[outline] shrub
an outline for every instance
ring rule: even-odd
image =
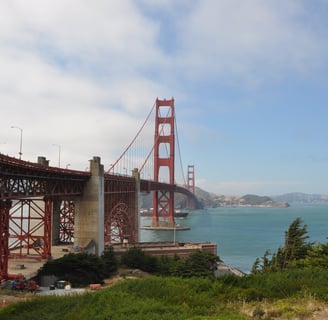
[[[156,257],[145,254],[140,248],[136,247],[132,247],[125,253],[123,255],[121,259],[121,263],[125,266],[131,268],[136,268],[146,272],[150,272],[153,273],[157,271],[158,270],[157,265],[157,259]]]
[[[62,278],[72,283],[73,286],[82,286],[87,285],[91,283],[102,283],[104,278],[106,274],[105,269],[105,264],[103,260],[97,256],[93,254],[85,253],[77,253],[79,254],[70,253],[58,259],[49,261],[45,263],[38,273],[37,277],[39,278],[44,275],[53,275],[59,278]]]
[[[110,248],[106,248],[101,257],[104,263],[105,275],[106,277],[111,275],[116,272],[118,267],[118,263],[115,256],[113,247],[108,247]]]

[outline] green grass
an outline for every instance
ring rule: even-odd
[[[278,318],[293,319],[310,315],[316,309],[328,302],[328,270],[322,269],[316,270],[289,270],[273,273],[252,275],[240,278],[233,276],[227,276],[216,279],[196,278],[185,279],[170,277],[157,277],[153,276],[146,278],[124,280],[111,287],[95,292],[88,292],[82,295],[64,296],[37,296],[28,301],[12,304],[0,310],[0,320],[62,319],[95,320],[145,320],[185,320],[215,320],[272,319]]]
[[[176,278],[167,278],[151,277],[146,279],[140,279],[126,280],[110,288],[69,297],[49,296],[37,297],[29,301],[11,305],[0,311],[0,319],[4,320],[8,319],[13,320],[53,319],[70,320],[74,319],[83,320],[94,319],[128,320],[172,320],[188,319],[199,320],[204,319],[241,320],[247,318],[226,307],[225,303],[218,301],[218,296],[214,294],[216,285],[212,285],[210,280],[202,279],[194,279],[184,280]]]

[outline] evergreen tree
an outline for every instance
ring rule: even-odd
[[[125,253],[123,255],[121,259],[121,263],[126,266],[130,268],[135,268],[139,269],[143,271],[152,273],[157,271],[158,269],[158,262],[156,257],[147,254],[140,248],[136,247],[132,247]]]
[[[104,263],[104,267],[106,276],[109,276],[116,272],[118,267],[118,263],[115,256],[113,247],[111,245],[110,247],[106,249],[103,253],[101,257]]]
[[[284,269],[288,267],[296,265],[295,261],[301,261],[305,259],[310,251],[314,243],[308,243],[305,241],[309,238],[307,234],[307,225],[302,225],[302,218],[296,218],[291,224],[288,229],[285,233],[285,239],[284,246],[278,248],[277,252],[273,254],[271,260],[268,259],[269,252],[266,251],[262,259],[262,264],[260,259],[256,259],[252,269],[252,273],[265,272],[270,272],[279,270]]]
[[[220,260],[218,256],[198,250],[193,252],[185,259],[178,260],[175,265],[172,271],[172,275],[181,277],[185,278],[192,277],[213,277],[217,266],[217,261]]]
[[[291,261],[297,260],[304,259],[306,255],[310,245],[306,243],[306,239],[308,239],[307,230],[307,225],[301,226],[302,222],[301,218],[296,218],[289,227],[288,230],[285,234],[285,244],[282,249],[283,255],[283,259],[282,268],[286,268]]]

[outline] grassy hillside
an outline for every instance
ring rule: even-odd
[[[69,320],[73,319],[86,320],[92,319],[131,320],[182,320],[187,319],[206,320],[279,319],[306,319],[315,312],[323,310],[328,297],[328,270],[291,270],[286,272],[280,272],[269,274],[259,274],[239,278],[235,276],[227,276],[215,280],[200,278],[185,279],[168,277],[153,277],[138,279],[125,280],[112,287],[95,292],[89,292],[81,295],[69,296],[50,296],[36,297],[24,302],[10,305],[0,310],[0,320],[32,320],[36,319],[51,320]]]
[[[307,243],[307,225],[303,225],[302,219],[297,218],[290,225],[285,234],[285,243],[271,255],[266,251],[263,257],[255,262],[252,274],[242,277],[228,275],[216,278],[204,270],[212,270],[212,256],[199,252],[190,255],[187,259],[168,262],[167,259],[161,260],[163,268],[166,264],[168,273],[176,276],[149,276],[145,278],[126,279],[111,287],[105,288],[99,291],[69,296],[21,296],[27,299],[0,309],[0,320],[23,320],[46,319],[113,320],[149,320],[232,320],[255,319],[275,320],[294,319],[310,319],[323,320],[328,318],[328,243]],[[128,265],[135,263],[140,253],[135,248],[122,263]],[[134,268],[150,263],[145,254]],[[111,259],[111,255],[101,258],[108,263]],[[88,256],[77,255],[73,261],[82,256],[84,261]],[[69,254],[66,259],[72,261]]]

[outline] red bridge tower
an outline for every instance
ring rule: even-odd
[[[160,174],[167,174],[166,179],[169,178],[168,184],[174,185],[174,168],[175,146],[175,131],[174,126],[175,122],[174,99],[169,100],[162,100],[156,99],[155,133],[154,140],[154,181],[159,182]],[[153,197],[153,206],[152,227],[174,227],[174,191],[156,190]]]
[[[194,165],[188,165],[187,178],[187,188],[194,196],[195,192],[195,176]],[[187,209],[195,209],[195,199],[191,197],[188,197],[187,200]]]

